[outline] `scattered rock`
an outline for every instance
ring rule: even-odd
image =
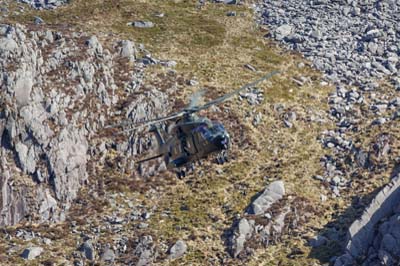
[[[121,42],[121,54],[120,52],[121,57],[130,58],[132,57],[133,61],[134,60],[136,56],[136,52],[135,47],[133,42],[128,40],[125,40]]]
[[[95,251],[91,240],[87,240],[81,245],[80,250],[84,255],[85,258],[89,260],[94,260],[95,258]]]
[[[197,86],[199,83],[197,80],[191,79],[186,83],[190,86]]]
[[[43,19],[37,16],[35,16],[34,19],[34,23],[38,25],[39,24],[43,24],[44,23]]]
[[[365,168],[365,169],[369,168],[371,164],[369,158],[369,153],[365,152],[360,149],[356,152],[355,156],[355,160],[357,164],[361,167]]]
[[[170,249],[168,258],[170,259],[174,259],[182,257],[187,250],[187,246],[185,242],[182,240],[178,240]]]
[[[223,0],[223,1],[225,4],[234,5],[240,4],[240,1],[242,0]]]
[[[291,25],[285,24],[286,25],[282,25],[277,28],[276,29],[274,34],[276,39],[279,40],[283,40],[283,39],[291,34],[293,30],[293,27]]]
[[[283,181],[274,181],[268,186],[260,196],[258,196],[256,200],[254,200],[250,207],[249,212],[249,214],[253,214],[257,215],[265,213],[271,206],[273,204],[282,198],[285,194],[285,190]]]
[[[322,202],[324,202],[328,199],[326,195],[322,194],[320,194],[320,198]]]
[[[129,26],[131,26],[139,28],[150,28],[154,27],[154,23],[150,21],[136,21],[128,23]]]
[[[291,0],[286,2],[278,1],[262,1],[257,10],[260,12],[260,23],[268,26],[272,32],[272,36],[289,48],[300,52],[310,59],[316,68],[325,72],[328,79],[336,83],[343,82],[347,84],[362,84],[366,85],[371,81],[371,77],[380,78],[384,75],[399,72],[398,56],[393,57],[385,64],[380,63],[383,54],[390,58],[389,54],[397,54],[389,51],[392,47],[397,47],[398,37],[395,33],[398,28],[396,24],[398,17],[398,4],[393,1],[386,3],[389,7],[382,12],[374,1],[360,2],[351,1],[346,3],[325,1],[303,2]],[[375,13],[376,17],[372,18],[371,14]]]
[[[157,12],[153,15],[156,17],[163,18],[165,15],[166,14],[159,12]]]
[[[107,247],[106,247],[103,252],[101,256],[101,261],[103,261],[103,262],[112,264],[114,262],[115,258],[115,254],[113,250]]]
[[[21,255],[24,259],[28,260],[32,260],[39,256],[40,256],[43,251],[43,248],[41,247],[31,247],[26,249],[25,249]]]
[[[144,236],[140,238],[138,243],[135,249],[135,253],[139,258],[139,260],[136,265],[138,265],[143,266],[151,264],[153,260],[154,252],[153,238],[150,236]]]
[[[249,64],[245,64],[244,67],[252,71],[256,71],[256,68],[253,66]]]
[[[250,221],[245,218],[242,218],[239,222],[232,236],[231,243],[231,255],[235,258],[243,251],[245,242],[250,239],[253,233],[254,229],[254,220],[250,220]]]
[[[65,4],[67,4],[71,1],[69,0],[17,0],[20,2],[27,4],[36,9],[54,9]]]

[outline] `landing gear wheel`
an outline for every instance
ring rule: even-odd
[[[181,179],[185,177],[186,176],[186,172],[183,170],[177,170],[176,174],[177,174],[178,179]]]
[[[224,151],[222,153],[223,158],[225,162],[229,162],[229,159],[228,152]]]
[[[193,172],[195,170],[195,166],[194,163],[191,163],[187,166],[186,170],[189,172]]]
[[[221,154],[218,154],[217,159],[217,163],[219,164],[223,164],[225,162],[223,156],[222,158]]]

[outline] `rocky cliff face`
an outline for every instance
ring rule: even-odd
[[[116,117],[136,122],[164,112],[167,98],[165,93],[150,87],[145,96],[142,95],[131,101],[124,115],[118,109],[124,102],[124,97],[134,92],[141,83],[141,75],[146,64],[156,63],[151,57],[136,62],[136,47],[132,41],[123,41],[113,44],[111,50],[105,49],[95,36],[90,37],[76,33],[48,30],[44,31],[20,26],[0,25],[0,62],[1,66],[0,79],[0,95],[1,107],[0,111],[1,161],[0,183],[2,191],[0,225],[13,225],[24,219],[39,221],[62,221],[81,187],[88,183],[88,172],[87,165],[96,151],[108,148],[101,142],[98,149],[92,147],[98,139],[93,138],[109,118]],[[118,149],[129,155],[138,155],[146,144],[144,140],[133,134],[128,140],[118,144]],[[119,76],[124,76],[122,82]],[[115,81],[117,75],[119,83]]]
[[[362,261],[362,265],[395,265],[399,252],[397,245],[399,238],[398,202],[400,201],[400,191],[399,187],[400,181],[400,176],[395,176],[391,182],[378,193],[371,203],[366,209],[361,217],[352,224],[349,229],[348,238],[345,254],[336,259],[334,266],[351,265],[358,261]]]

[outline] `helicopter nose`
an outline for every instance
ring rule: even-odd
[[[230,140],[229,135],[225,135],[224,138],[224,143],[225,141],[224,146],[224,147],[226,150],[229,149],[230,145]]]
[[[217,135],[216,141],[216,145],[221,149],[225,150],[229,149],[229,136],[227,135],[219,135],[218,137]]]

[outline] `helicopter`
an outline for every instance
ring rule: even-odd
[[[220,104],[226,101],[233,96],[266,80],[279,73],[279,71],[273,71],[268,74],[253,82],[213,100],[201,105],[197,103],[204,91],[201,91],[194,95],[190,104],[182,110],[163,117],[136,123],[131,128],[122,132],[127,132],[151,126],[149,132],[154,133],[158,143],[158,151],[157,155],[136,162],[137,164],[163,157],[166,166],[168,170],[175,169],[178,178],[185,177],[186,173],[183,168],[189,169],[193,169],[195,163],[213,154],[216,154],[217,163],[222,164],[229,160],[228,153],[230,146],[230,136],[221,122],[211,120],[205,117],[198,116],[197,113],[214,105]],[[162,126],[162,123],[171,120],[176,120],[168,129]]]

